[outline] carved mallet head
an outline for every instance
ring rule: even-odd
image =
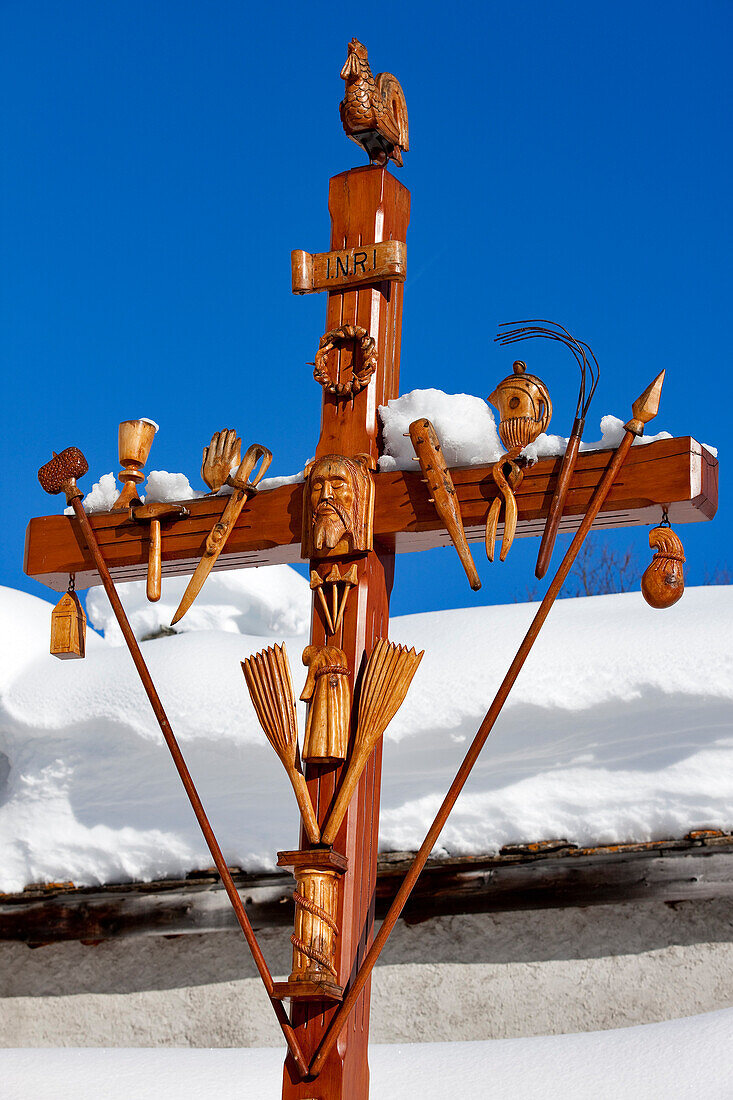
[[[76,447],[68,447],[59,454],[53,451],[53,458],[38,470],[38,479],[43,489],[53,495],[64,492],[68,504],[74,499],[83,497],[83,493],[76,483],[76,479],[81,477],[88,472],[88,464],[81,450]]]

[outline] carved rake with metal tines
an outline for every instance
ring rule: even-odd
[[[535,573],[538,579],[543,579],[549,565],[569,486],[576,463],[587,413],[600,378],[600,368],[595,355],[588,344],[575,338],[562,326],[554,322],[537,319],[504,323],[498,327],[507,331],[498,333],[494,340],[504,346],[533,338],[545,338],[563,343],[574,356],[580,371],[580,385],[575,417],[551,503],[540,545]]]
[[[286,650],[284,645],[269,647],[241,662],[248,689],[260,724],[268,740],[280,759],[291,782],[309,841],[317,845],[321,839],[316,817],[300,762],[295,701]]]

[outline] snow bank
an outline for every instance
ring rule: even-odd
[[[681,602],[663,613],[649,609],[637,593],[561,601],[554,608],[439,843],[453,854],[495,851],[505,843],[562,837],[579,844],[643,841],[684,835],[692,826],[733,826],[733,587],[689,589]],[[59,662],[47,656],[49,606],[6,589],[0,595],[0,638],[12,635],[9,624],[21,618],[26,634],[22,645],[14,645],[0,685],[0,750],[7,758],[7,777],[0,768],[0,891],[17,891],[29,882],[64,879],[87,884],[179,874],[211,862],[126,650],[97,638],[85,661]],[[287,566],[212,575],[200,597],[203,629],[142,643],[146,658],[228,861],[252,869],[274,866],[275,852],[296,842],[296,807],[286,775],[257,724],[240,669],[240,660],[276,640],[287,644],[296,696],[306,678],[299,658],[307,639],[308,583]],[[410,691],[385,740],[380,844],[384,850],[418,847],[536,609],[526,604],[429,613],[393,619],[389,637],[427,651]],[[143,582],[122,587],[138,631],[168,617],[186,580],[180,580],[157,606],[144,603]],[[91,621],[118,643],[99,589],[89,595]]]
[[[191,486],[188,478],[183,474],[157,470],[150,472],[146,484],[147,500],[152,501],[174,502],[200,498],[208,495],[207,490],[196,490]],[[300,470],[297,474],[271,477],[262,479],[258,486],[259,491],[275,488],[285,484],[292,484],[304,481],[304,472]],[[233,489],[225,483],[216,495],[221,496],[231,495]],[[233,470],[238,469],[234,465]]]
[[[623,1100],[700,1100],[727,1100],[733,1093],[733,1061],[729,1055],[733,1008],[708,1014],[624,1029],[569,1035],[471,1042],[370,1046],[369,1056],[371,1076],[370,1093],[374,1100],[411,1100],[418,1092],[421,1100],[480,1095],[483,1100]],[[277,1100],[281,1096],[283,1051],[278,1048],[250,1049],[23,1049],[0,1052],[4,1100],[129,1100],[158,1100],[164,1081],[174,1084],[177,1100],[196,1100],[209,1093],[225,1100],[246,1094],[259,1100]]]
[[[64,663],[50,655],[50,620],[52,609],[58,601],[48,602],[35,596],[4,586],[0,586],[0,693],[4,692],[26,669],[32,666],[41,678],[49,671]],[[95,655],[106,647],[103,639],[92,631],[87,631],[87,654]],[[0,734],[0,752],[3,747]]]
[[[199,498],[206,495],[206,489],[194,491],[187,476],[182,473],[172,473],[160,470],[151,470],[146,481],[144,499],[154,502],[174,502]]]
[[[733,822],[733,777],[726,771],[733,760],[733,635],[730,630],[733,588],[690,589],[672,614],[651,611],[636,593],[558,601],[526,663],[465,790],[441,836],[441,848],[455,854],[498,850],[503,844],[559,836],[582,845],[680,836],[698,822],[729,828]],[[451,611],[404,617],[391,624],[392,637],[426,650],[415,684],[385,743],[381,845],[386,850],[418,847],[537,607],[527,604]]]
[[[211,573],[192,607],[175,627],[176,633],[198,632],[204,630],[261,635],[302,635],[309,629],[311,597],[308,582],[288,565]],[[160,602],[151,603],[146,599],[144,582],[131,582],[118,585],[118,591],[134,632],[139,639],[148,637],[169,626],[190,578],[184,576],[163,578]],[[123,639],[104,589],[96,586],[87,593],[86,606],[89,623],[114,645],[123,645]]]

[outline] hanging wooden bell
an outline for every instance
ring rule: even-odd
[[[71,585],[53,610],[51,620],[51,631],[50,654],[60,659],[69,659],[84,658],[85,652],[86,617],[78,596]]]
[[[671,606],[680,599],[684,591],[683,564],[685,560],[682,542],[664,521],[661,525],[652,529],[649,534],[649,546],[657,551],[652,561],[644,572],[641,582],[641,591],[647,603],[654,608],[663,609]]]

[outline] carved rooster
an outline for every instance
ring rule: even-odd
[[[346,83],[345,96],[340,105],[340,116],[347,136],[366,150],[371,162],[384,166],[390,158],[399,166],[403,165],[402,150],[409,150],[407,109],[403,91],[397,79],[390,73],[380,73],[374,79],[369,66],[367,48],[354,37],[349,44],[347,60],[340,74]]]

